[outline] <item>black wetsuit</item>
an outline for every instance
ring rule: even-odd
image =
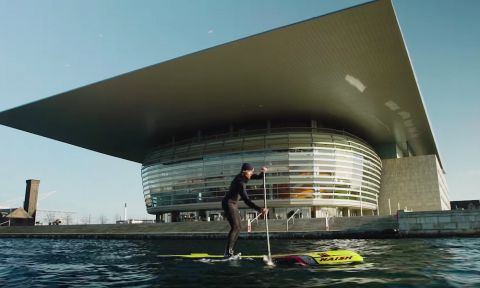
[[[228,235],[228,239],[226,249],[226,254],[230,254],[232,253],[240,231],[241,225],[241,221],[239,212],[238,207],[238,202],[240,198],[251,208],[259,212],[263,209],[253,203],[249,198],[246,191],[246,184],[248,181],[241,172],[235,177],[231,183],[229,190],[225,196],[222,201],[222,207],[225,213],[225,217],[226,217],[231,227]],[[259,174],[251,176],[251,179],[263,179],[263,172]]]

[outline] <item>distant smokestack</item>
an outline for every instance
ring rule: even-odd
[[[124,221],[127,221],[127,203],[125,203],[124,208]]]
[[[35,223],[36,211],[37,208],[38,192],[40,180],[36,180],[30,179],[31,180],[26,180],[26,190],[24,204],[24,210],[32,217],[30,225],[34,225]]]

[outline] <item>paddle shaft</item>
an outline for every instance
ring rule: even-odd
[[[265,214],[266,233],[267,240],[268,256],[268,261],[271,262],[272,260],[271,253],[269,235],[268,218],[268,214],[269,213]],[[265,209],[267,209],[266,182],[266,178],[265,174],[266,174],[264,171],[263,175],[263,179],[264,197],[264,205]]]

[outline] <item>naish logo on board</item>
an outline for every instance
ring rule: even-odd
[[[323,257],[317,260],[321,262],[324,261],[335,261],[346,260],[350,260],[354,257],[352,256],[339,256],[335,257]]]

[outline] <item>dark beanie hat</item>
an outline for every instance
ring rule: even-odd
[[[255,168],[249,163],[243,163],[241,170],[242,171],[248,170],[252,170]]]

